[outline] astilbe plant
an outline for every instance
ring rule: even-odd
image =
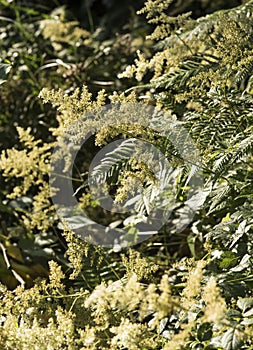
[[[121,91],[125,85],[131,85],[130,81],[122,83],[116,76],[117,67],[130,61],[135,51],[143,42],[145,30],[139,32],[139,24],[135,21],[136,26],[130,36],[122,33],[108,40],[101,33],[104,28],[100,28],[95,32],[82,29],[80,24],[73,20],[70,11],[63,6],[52,11],[55,5],[46,0],[37,4],[28,4],[21,2],[0,0],[0,9],[1,63],[3,72],[5,68],[9,70],[9,80],[1,76],[1,87],[0,102],[1,106],[0,117],[0,148],[10,153],[10,158],[3,156],[4,170],[12,168],[9,160],[16,158],[17,170],[24,167],[25,181],[17,172],[12,180],[6,182],[1,173],[0,180],[1,185],[0,195],[1,239],[3,244],[0,255],[1,281],[13,290],[19,283],[11,271],[20,275],[27,286],[31,285],[34,277],[47,275],[47,261],[53,257],[66,263],[63,255],[66,248],[65,244],[58,234],[54,210],[52,212],[47,175],[44,171],[49,165],[46,161],[47,153],[46,147],[52,151],[54,138],[49,130],[57,127],[56,110],[43,103],[38,97],[40,91],[44,88],[73,92],[77,87],[81,88],[85,82],[91,93],[96,94],[102,87],[112,92],[116,87]],[[37,144],[39,139],[45,146],[17,152],[22,148],[16,126],[34,135]],[[9,197],[14,188],[18,196]],[[43,179],[45,185],[38,184]],[[114,58],[122,57],[120,61]],[[4,257],[5,252],[8,262]],[[34,164],[31,163],[34,156]],[[35,177],[39,174],[40,179]],[[12,269],[8,268],[11,263]]]
[[[114,253],[90,246],[66,229],[62,236],[67,244],[68,265],[61,266],[53,260],[49,264],[50,271],[48,280],[37,280],[32,288],[17,287],[12,293],[2,286],[0,303],[2,309],[0,339],[5,349],[168,349],[253,349],[252,312],[253,303],[252,292],[252,199],[252,55],[253,46],[252,33],[253,2],[249,1],[240,7],[194,20],[187,13],[175,19],[165,13],[171,1],[147,1],[141,13],[147,13],[147,19],[157,26],[150,38],[158,42],[151,58],[140,52],[134,64],[127,67],[120,77],[135,76],[139,85],[132,87],[137,92],[108,94],[101,90],[95,100],[86,87],[75,89],[72,94],[67,91],[42,89],[40,96],[46,102],[50,102],[58,109],[57,120],[59,125],[50,130],[55,138],[60,138],[65,129],[84,116],[85,112],[104,107],[107,98],[113,103],[136,102],[142,99],[167,111],[180,120],[198,146],[203,164],[205,189],[208,195],[203,206],[197,211],[193,221],[186,230],[188,246],[188,258],[164,251],[169,248],[168,240],[174,239],[169,223],[155,237],[120,256]],[[24,145],[24,150],[12,149],[2,153],[0,163],[4,177],[19,180],[11,196],[19,196],[30,191],[34,196],[33,208],[23,214],[24,224],[28,230],[46,230],[48,226],[56,224],[49,195],[47,179],[50,153],[55,143],[36,141],[29,130],[18,128],[19,136]],[[86,128],[94,132],[94,142],[98,147],[121,134],[127,135],[134,132],[123,123],[103,128],[98,132],[92,123],[87,121]],[[138,129],[135,124],[135,133],[152,142],[171,158],[175,156],[170,144],[148,130]],[[119,179],[123,181],[123,187],[118,183],[119,190],[129,185],[127,181],[138,169],[138,162],[132,160],[132,168],[121,166]],[[92,261],[96,264],[102,268],[91,271]],[[154,75],[149,83],[145,75],[150,72]],[[92,202],[79,198],[82,206]],[[183,187],[185,179],[183,174],[178,189]],[[107,277],[107,282],[98,274],[103,271]],[[75,33],[74,24],[70,22],[70,28]],[[17,156],[24,162],[17,163]],[[93,215],[98,208],[94,204]],[[141,171],[138,177],[144,179]],[[178,220],[176,214],[171,220]],[[87,200],[89,194],[83,193]]]

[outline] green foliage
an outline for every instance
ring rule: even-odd
[[[2,64],[4,63],[0,64],[0,84],[3,84],[5,82],[11,67],[9,64]]]
[[[137,24],[131,27],[131,33],[101,40],[100,30],[90,31],[82,28],[62,6],[50,12],[35,6],[30,10],[15,3],[1,0],[0,5],[4,15],[0,17],[1,58],[0,73],[0,100],[1,105],[0,120],[2,153],[0,158],[1,188],[0,270],[1,292],[0,347],[7,349],[166,349],[212,349],[220,350],[253,349],[253,296],[252,239],[253,121],[252,117],[253,45],[253,1],[244,2],[240,7],[220,11],[195,19],[184,11],[175,17],[179,11],[174,2],[165,0],[147,1],[139,14],[146,14],[153,31],[145,40],[144,25],[133,16]],[[175,200],[172,214],[155,235],[130,249],[108,249],[94,246],[82,240],[57,218],[51,196],[48,179],[50,173],[49,164],[54,147],[69,126],[77,141],[88,131],[93,133],[86,150],[75,159],[76,171],[73,181],[79,205],[91,218],[109,226],[122,228],[130,235],[138,235],[140,218],[147,219],[153,206],[164,212],[171,202],[171,190],[165,185],[175,180]],[[137,123],[128,124],[129,114],[135,116],[134,107],[137,102],[145,108],[152,105],[158,113],[156,121],[164,128],[178,119],[196,144],[202,164],[204,190],[201,197],[193,198],[193,203],[202,202],[191,222],[181,233],[176,228],[183,224],[183,204],[193,187],[190,181],[200,164],[187,164],[167,136]],[[104,180],[116,206],[132,193],[135,213],[108,213],[100,207],[101,199],[89,191],[87,176],[91,160],[103,146],[122,137],[123,141],[105,155],[103,161],[92,170],[98,184]],[[146,153],[137,152],[138,157],[131,157],[134,137],[150,143],[164,154],[176,170],[171,176],[161,167],[164,185],[163,200],[155,202],[157,168],[149,169]],[[114,107],[121,103],[122,119],[98,112],[94,120],[83,119],[86,113],[96,110],[101,111],[109,101]],[[88,222],[76,214],[71,220],[83,233]],[[64,160],[65,166],[69,166],[66,147],[52,155]],[[178,142],[190,147],[184,133],[174,130]],[[97,130],[97,126],[106,115],[103,127]],[[143,192],[135,184],[135,180],[141,181]]]
[[[49,213],[50,199],[49,193],[45,187],[36,184],[37,170],[33,173],[32,169],[43,167],[42,163],[46,160],[46,149],[52,149],[54,138],[49,129],[57,126],[56,112],[37,97],[43,88],[56,89],[60,87],[65,91],[70,92],[86,83],[94,95],[101,87],[109,91],[120,90],[124,87],[115,75],[120,66],[130,61],[136,49],[143,44],[145,32],[140,32],[136,21],[136,27],[131,34],[131,38],[123,33],[108,39],[104,39],[99,28],[93,33],[87,31],[80,27],[76,21],[72,21],[70,13],[63,7],[55,9],[37,4],[31,8],[20,3],[0,1],[0,9],[1,61],[5,62],[1,69],[1,79],[6,80],[5,84],[1,85],[0,102],[1,106],[0,115],[0,148],[12,153],[12,159],[23,160],[18,164],[20,171],[15,174],[16,180],[8,182],[1,176],[0,181],[1,186],[0,195],[1,234],[8,237],[14,245],[20,246],[26,262],[24,268],[27,274],[22,276],[29,285],[34,277],[30,279],[30,274],[34,275],[30,266],[39,262],[45,270],[49,258],[55,258],[64,261],[63,256],[66,246],[64,241],[57,233],[57,223],[54,212]],[[29,131],[44,143],[46,148],[41,149],[42,159],[40,165],[37,153],[37,164],[33,163],[32,159],[36,152],[36,146],[30,148],[28,155],[25,151],[18,153],[20,146],[18,134],[16,130],[17,125]],[[9,199],[9,195],[16,186],[20,187],[22,170],[26,172],[26,188],[30,177],[29,193],[17,199]],[[42,235],[46,233],[53,238],[48,244],[44,243],[40,249],[36,244],[37,258],[34,253],[34,246],[37,235]],[[2,279],[11,289],[17,285],[16,279],[6,269],[3,261],[3,268],[9,279]],[[12,164],[2,163],[4,170],[10,169]],[[45,172],[39,175],[45,182],[47,176]],[[40,222],[45,224],[43,229],[36,226]],[[11,67],[7,80],[4,73]],[[24,215],[27,219],[25,226],[23,222]],[[23,192],[24,187],[19,191]],[[38,275],[42,275],[38,270]]]

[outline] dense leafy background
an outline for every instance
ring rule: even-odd
[[[0,0],[0,144],[2,155],[0,187],[0,277],[2,292],[1,347],[8,349],[46,349],[40,334],[49,339],[50,349],[231,349],[253,349],[252,314],[253,298],[252,240],[253,120],[253,71],[253,1],[194,1],[154,1],[156,7],[146,5],[146,11],[137,17],[136,11],[145,5],[143,1],[121,1],[120,6],[116,0],[86,1],[38,2]],[[50,150],[56,137],[51,131],[58,129],[59,116],[73,115],[73,97],[77,88],[82,89],[83,84],[88,86],[93,102],[102,88],[108,95],[135,92],[137,101],[147,101],[152,105],[157,104],[178,118],[188,130],[199,149],[203,163],[206,199],[189,226],[179,234],[170,227],[178,221],[188,169],[183,168],[178,187],[177,204],[169,222],[154,236],[130,250],[118,252],[90,246],[64,230],[57,217],[46,205],[43,210],[47,224],[28,225],[25,218],[36,217],[36,196],[42,188],[33,182],[25,194],[14,198],[8,198],[14,187],[22,184],[22,176],[14,175],[24,148],[30,154],[35,148]],[[82,205],[92,218],[106,222],[124,219],[113,215],[108,218],[86,191],[85,179],[81,178],[83,195]],[[52,94],[46,105],[38,96],[43,88],[60,90],[68,96],[70,107],[63,109],[63,94],[58,102]],[[95,136],[80,157],[80,171],[86,173],[89,161],[97,151]],[[180,167],[181,165],[168,142],[157,135],[154,143]],[[6,171],[3,161],[6,149],[16,152],[16,159],[12,160],[14,172]],[[21,127],[41,142],[21,142],[17,127]],[[120,169],[115,169],[107,178],[115,192],[115,181]],[[36,156],[31,162],[31,173],[36,173]],[[140,212],[146,214],[147,204],[139,203]],[[191,11],[191,17],[173,17]],[[45,171],[42,175],[44,185],[49,178]],[[144,54],[137,59],[136,53],[139,49]],[[107,287],[100,283],[115,281]],[[145,309],[145,299],[152,307]],[[225,308],[223,319],[218,314]],[[118,76],[126,70],[125,78]],[[85,343],[85,339],[92,339],[91,343]],[[63,331],[68,328],[68,337]],[[26,338],[25,331],[32,336]],[[133,222],[132,231],[137,225]]]

